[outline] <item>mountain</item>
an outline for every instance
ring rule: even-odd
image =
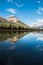
[[[33,26],[37,28],[43,29],[43,24],[40,23],[35,25]]]
[[[43,25],[39,25],[41,26],[37,26],[37,28],[43,29]]]
[[[7,25],[7,27],[11,26],[13,28],[14,27],[19,28],[17,27],[22,28],[30,28],[30,27],[22,22],[17,18],[14,16],[10,16],[12,17],[9,17],[5,19],[1,17],[0,18],[0,26],[6,27]]]
[[[11,22],[12,23],[17,25],[18,26],[26,28],[29,28],[29,26],[25,24],[17,18],[14,16],[10,17],[9,16],[6,20]]]
[[[3,23],[7,21],[7,20],[1,17],[0,18],[0,23],[2,23],[3,21]]]
[[[5,19],[8,21],[9,21],[13,23],[17,23],[18,19],[14,16],[11,16]]]

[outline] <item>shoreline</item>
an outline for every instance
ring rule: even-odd
[[[33,32],[37,31],[38,32],[43,31],[43,30],[0,30],[0,32]]]

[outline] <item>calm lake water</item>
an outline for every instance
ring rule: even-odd
[[[13,32],[15,33],[11,32],[0,32],[0,65],[43,65],[43,32]]]

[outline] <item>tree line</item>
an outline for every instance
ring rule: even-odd
[[[18,25],[16,26],[13,25],[12,27],[11,22],[9,26],[6,25],[6,27],[4,23],[3,26],[1,23],[0,26],[0,30],[28,30],[28,28],[22,27]]]

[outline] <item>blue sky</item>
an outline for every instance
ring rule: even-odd
[[[40,22],[42,23],[43,21],[43,0],[0,0],[0,16],[6,18],[13,15],[17,17],[17,18],[25,23],[25,24],[30,25],[36,24],[37,21],[37,23]]]

